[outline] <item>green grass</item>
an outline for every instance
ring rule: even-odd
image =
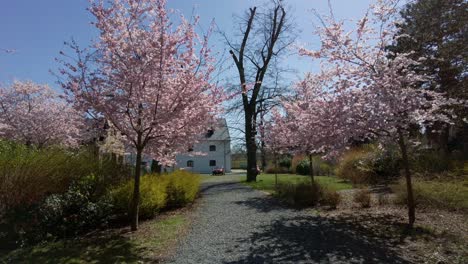
[[[446,181],[430,181],[417,179],[413,179],[413,187],[416,203],[421,206],[426,207],[432,207],[444,209],[459,210],[468,212],[468,180]],[[406,184],[402,179],[398,185],[393,186],[392,188],[397,195],[397,203],[406,204]]]
[[[182,212],[173,212],[172,214],[153,220],[142,223],[138,231],[133,233],[128,232],[122,234],[122,230],[109,230],[87,237],[71,240],[62,240],[55,242],[47,242],[31,247],[22,248],[11,252],[6,252],[0,255],[0,263],[127,263],[156,262],[160,259],[161,255],[167,254],[168,249],[172,248],[174,244],[187,226],[189,222],[187,214]]]
[[[258,176],[256,182],[243,182],[247,185],[251,186],[252,188],[264,191],[271,193],[275,192],[275,174],[262,174]],[[343,190],[352,188],[351,184],[343,181],[343,180],[335,177],[321,176],[315,176],[314,178],[316,182],[323,186],[335,191]],[[310,181],[310,177],[306,176],[290,174],[278,174],[278,183],[286,183],[288,182],[293,183],[297,183],[303,181]]]

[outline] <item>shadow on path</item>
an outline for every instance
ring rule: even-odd
[[[345,215],[326,218],[319,216],[308,215],[306,211],[292,210],[284,207],[269,197],[255,198],[236,203],[254,208],[261,212],[268,212],[274,210],[280,210],[289,211],[291,216],[283,216],[270,224],[261,226],[259,230],[246,239],[241,239],[236,242],[250,244],[249,255],[239,260],[225,263],[336,263],[411,263],[400,256],[399,247],[404,244],[404,240],[407,236],[406,225],[391,217],[385,216],[365,216]]]

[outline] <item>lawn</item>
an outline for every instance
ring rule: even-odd
[[[434,180],[430,181],[416,178],[413,181],[413,190],[416,203],[421,207],[430,207],[453,210],[460,210],[468,213],[468,179],[460,180],[454,180],[438,181]],[[396,185],[392,186],[393,191],[397,194],[397,203],[405,204],[407,199],[406,192],[406,183],[402,180]]]
[[[251,182],[249,183],[244,181],[244,183],[256,189],[265,191],[270,193],[274,193],[275,189],[275,174],[262,174],[257,177],[257,182]],[[346,182],[341,179],[335,177],[323,176],[315,176],[314,178],[317,182],[323,186],[327,187],[332,190],[338,191],[340,190],[351,189],[353,188],[351,184]],[[292,182],[294,183],[304,181],[310,181],[310,177],[306,176],[290,174],[278,174],[278,183],[285,182]]]
[[[0,263],[125,263],[158,262],[166,256],[172,247],[173,249],[178,237],[184,232],[189,223],[187,212],[181,210],[141,223],[139,230],[133,233],[128,231],[129,228],[108,230],[77,239],[69,240],[61,240],[54,242],[46,242],[35,246],[18,249],[0,256]]]

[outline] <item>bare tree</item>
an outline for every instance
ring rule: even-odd
[[[257,172],[257,120],[258,114],[264,111],[263,107],[259,108],[259,104],[266,101],[268,93],[264,93],[264,85],[270,71],[270,64],[275,63],[277,58],[285,53],[286,49],[294,42],[294,34],[293,25],[289,21],[289,17],[282,0],[272,0],[270,5],[263,10],[257,10],[257,7],[250,8],[246,13],[240,27],[242,42],[235,44],[228,40],[228,44],[230,48],[230,53],[233,59],[238,72],[242,99],[242,107],[244,115],[244,130],[247,153],[247,181],[256,181]]]

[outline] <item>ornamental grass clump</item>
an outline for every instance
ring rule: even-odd
[[[315,206],[319,202],[321,195],[322,189],[320,185],[314,182],[309,182],[305,181],[298,183],[282,183],[278,184],[276,193],[277,197],[289,204],[295,206],[300,207]]]

